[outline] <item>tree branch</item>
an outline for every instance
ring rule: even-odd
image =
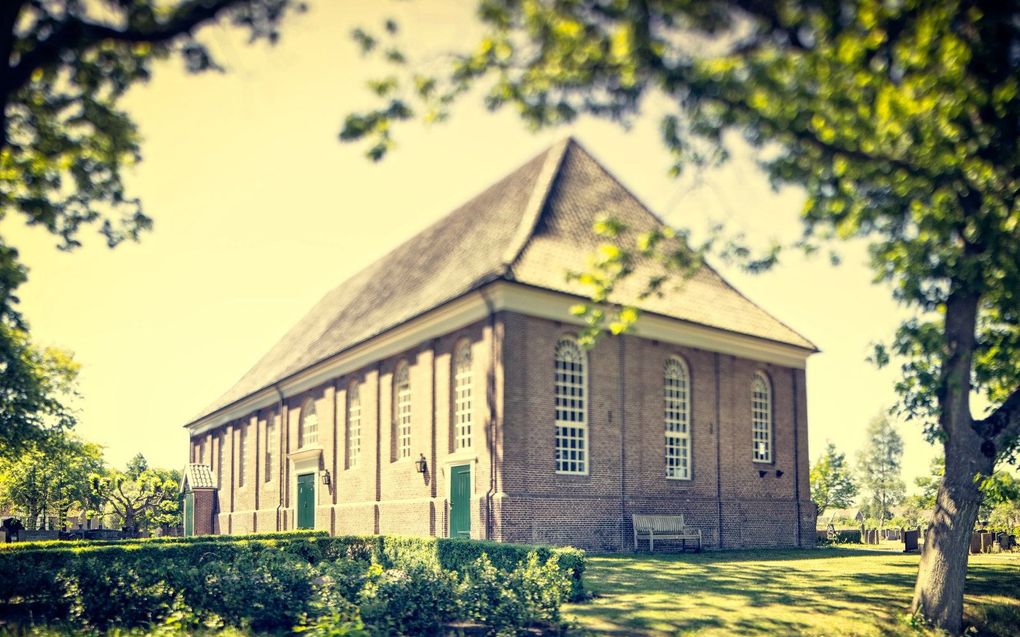
[[[199,25],[215,19],[221,12],[235,5],[241,4],[246,0],[218,0],[212,1],[190,0],[179,7],[171,18],[150,28],[132,28],[118,29],[108,25],[91,22],[77,18],[70,18],[54,30],[53,34],[24,55],[16,65],[7,71],[0,86],[0,92],[5,98],[24,86],[35,70],[48,67],[58,62],[62,52],[72,49],[86,49],[108,40],[130,43],[163,43],[190,32]]]
[[[974,428],[984,437],[988,439],[1000,450],[1007,446],[1020,435],[1020,387],[1017,387],[1007,399],[989,416],[981,420],[974,422]]]

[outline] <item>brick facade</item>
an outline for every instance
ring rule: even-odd
[[[587,355],[588,475],[560,475],[554,471],[553,350],[558,339],[574,330],[568,324],[502,310],[482,320],[386,357],[218,427],[191,437],[191,459],[208,465],[221,481],[210,507],[212,533],[246,533],[294,529],[297,525],[297,473],[314,472],[314,527],[336,534],[375,533],[446,536],[449,532],[451,466],[470,466],[470,537],[504,541],[574,545],[600,551],[631,550],[630,517],[634,513],[683,513],[688,523],[702,529],[707,547],[813,546],[815,510],[809,499],[805,370],[758,362],[722,353],[667,344],[632,335],[604,338]],[[690,373],[690,437],[692,470],[690,480],[666,479],[664,466],[663,369],[670,356],[682,357]],[[470,344],[472,445],[467,449],[454,449],[453,354],[460,343]],[[756,371],[767,373],[772,389],[772,462],[752,463],[751,381]],[[394,409],[394,371],[407,363],[411,390],[411,455],[398,459]],[[355,467],[347,443],[350,387],[357,384],[360,408],[360,453]],[[311,401],[318,417],[318,444],[300,448],[301,409]],[[269,423],[278,418],[273,456],[267,459]],[[429,469],[424,475],[416,471],[416,460],[423,454]],[[242,472],[241,435],[248,439]]]

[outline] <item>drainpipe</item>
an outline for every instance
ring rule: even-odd
[[[723,549],[723,511],[721,475],[721,431],[722,427],[721,416],[721,393],[720,370],[721,358],[718,352],[715,355],[715,436],[716,458],[716,479],[718,527],[718,548]]]
[[[285,397],[278,384],[274,384],[273,387],[276,391],[278,395],[278,411],[277,415],[279,419],[278,444],[279,463],[278,490],[278,505],[276,509],[276,530],[281,532],[281,509],[283,505],[284,489],[284,478],[285,472],[283,436],[284,438],[284,421]]]
[[[490,539],[492,523],[492,503],[496,488],[496,448],[495,443],[496,425],[495,386],[495,363],[497,354],[495,324],[495,307],[489,295],[483,290],[481,296],[486,306],[490,338],[490,350],[489,371],[487,375],[487,395],[489,407],[489,434],[488,438],[490,469],[490,481],[489,488],[486,494],[486,514],[485,539]]]
[[[626,520],[627,516],[626,495],[626,430],[625,426],[626,420],[625,407],[626,403],[625,374],[625,335],[621,334],[619,338],[618,358],[619,358],[618,374],[620,449],[620,496],[621,522],[620,526],[621,536],[621,549],[627,548]],[[589,451],[589,460],[591,455]]]

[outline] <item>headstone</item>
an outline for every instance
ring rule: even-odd
[[[904,545],[904,552],[915,552],[919,550],[919,542],[920,530],[906,530],[902,533]]]

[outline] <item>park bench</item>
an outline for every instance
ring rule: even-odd
[[[685,525],[683,515],[655,515],[633,514],[634,550],[638,550],[639,539],[644,538],[649,542],[649,552],[654,552],[654,544],[656,539],[665,540],[680,540],[685,551],[687,541],[697,541],[696,551],[700,551],[702,544],[702,530]]]

